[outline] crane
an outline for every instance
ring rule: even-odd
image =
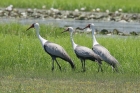
[[[39,33],[40,29],[39,23],[34,23],[26,30],[29,30],[31,28],[35,28],[35,29],[37,36],[41,43],[46,53],[47,53],[51,56],[52,60],[52,72],[54,69],[54,60],[56,62],[60,70],[61,70],[61,67],[58,62],[56,58],[60,58],[64,60],[70,64],[73,69],[75,68],[75,66],[72,60],[68,54],[64,49],[63,47],[55,43],[53,43],[41,37]]]
[[[84,29],[89,28],[93,31],[92,32],[93,46],[92,49],[96,54],[100,56],[101,59],[113,67],[113,71],[119,72],[118,71],[118,67],[117,66],[119,63],[115,57],[113,57],[107,49],[98,43],[94,34],[94,29],[95,31],[94,27],[95,27],[93,23],[92,23],[90,24],[89,24],[84,28],[77,27],[77,29],[83,30]]]
[[[89,59],[87,60],[89,60],[98,62],[99,66],[98,71],[99,73],[99,70],[103,71],[101,65],[102,63],[99,56],[92,51],[93,50],[89,48],[84,46],[81,46],[75,43],[72,36],[73,36],[74,29],[72,28],[74,27],[69,27],[64,31],[61,33],[69,31],[70,33],[70,37],[73,48],[74,51],[77,57],[81,60],[83,72],[87,71],[85,69],[85,60]]]

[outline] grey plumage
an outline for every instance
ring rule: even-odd
[[[75,66],[73,62],[68,54],[64,49],[63,47],[57,44],[47,41],[47,43],[46,41],[44,45],[44,49],[52,58],[52,60],[58,61],[55,59],[58,57],[70,63],[71,67],[74,68]],[[59,68],[62,68],[59,66],[58,64]],[[53,67],[52,70],[54,69]],[[57,63],[58,63],[59,62],[57,62]]]
[[[99,44],[95,45],[94,44],[93,48],[92,48],[95,53],[100,56],[101,59],[106,62],[112,66],[113,66],[113,69],[114,67],[117,72],[118,68],[117,70],[117,64],[119,64],[117,60],[113,57],[107,49]]]
[[[94,53],[91,49],[84,46],[80,46],[78,45],[74,50],[78,58],[79,57],[81,59],[88,59],[94,61],[98,59],[100,59],[99,56]]]
[[[85,71],[85,60],[90,60],[98,62],[99,65],[98,72],[101,68],[101,72],[102,70],[101,64],[102,64],[99,56],[92,51],[93,50],[89,48],[84,46],[80,46],[76,44],[75,43],[72,37],[73,31],[74,31],[72,27],[69,27],[63,32],[70,31],[71,34],[70,35],[71,41],[73,46],[73,50],[74,50],[77,57],[81,60],[82,66],[83,71]]]
[[[78,46],[80,45],[76,46],[76,48],[74,50],[77,57],[81,60],[83,71],[85,71],[85,60],[89,60],[93,61],[98,62],[99,66],[98,71],[99,73],[99,70],[103,71],[101,65],[102,63],[98,55],[94,53],[91,49],[84,46]]]
[[[78,28],[80,27],[76,28],[82,30],[86,28],[91,28],[92,30],[92,32],[93,42],[94,40],[93,44],[93,48],[92,48],[94,52],[98,55],[99,55],[100,58],[104,61],[112,66],[115,70],[116,71],[118,71],[117,65],[120,63],[115,59],[117,58],[113,57],[107,49],[99,44],[96,39],[94,33],[94,24],[88,24],[85,28],[81,29],[83,28]]]
[[[27,30],[29,30],[31,28],[35,28],[37,36],[39,39],[44,49],[52,58],[52,72],[54,69],[54,61],[56,61],[57,65],[58,65],[60,70],[61,70],[61,67],[56,59],[56,58],[60,58],[68,62],[69,62],[69,63],[74,70],[75,66],[73,62],[68,54],[64,49],[63,47],[57,44],[49,42],[49,41],[43,38],[39,35],[39,29],[40,31],[39,24],[37,23],[35,23],[31,25]]]

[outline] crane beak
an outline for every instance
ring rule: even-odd
[[[89,24],[84,28],[82,29],[90,28],[90,24]]]
[[[69,31],[69,28],[67,29],[60,33],[63,33]]]
[[[78,30],[76,29],[80,30],[84,30],[84,28],[77,27],[75,30]]]
[[[26,30],[26,31],[30,29],[30,28],[34,28],[34,24],[33,24],[27,29]]]
[[[83,30],[87,28],[90,28],[90,24],[88,25],[84,28],[77,27],[76,30],[78,29],[79,30]]]

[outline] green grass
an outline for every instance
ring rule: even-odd
[[[100,73],[92,74],[94,73],[59,73],[54,72],[54,73],[47,74],[45,78],[38,77],[30,78],[18,78],[12,75],[10,75],[6,77],[1,78],[1,86],[0,88],[1,92],[5,93],[9,92],[14,93],[36,93],[74,93],[94,93],[92,92],[99,93],[113,93],[111,92],[118,93],[139,93],[140,89],[139,90],[140,85],[139,80],[139,76],[135,76],[127,75],[128,76],[121,74],[111,74],[107,75]]]
[[[0,92],[5,93],[9,92],[14,93],[60,93],[110,93],[139,93],[140,91],[139,86],[140,88],[140,82],[139,78],[140,72],[140,52],[139,54],[140,49],[139,45],[140,41],[139,42],[140,36],[107,36],[97,35],[96,37],[99,43],[106,47],[118,60],[120,62],[119,73],[112,73],[111,67],[104,62],[102,66],[105,73],[97,73],[98,65],[94,62],[86,61],[86,72],[84,73],[81,72],[81,64],[79,59],[75,55],[72,49],[72,46],[70,40],[69,33],[65,33],[61,34],[63,29],[57,27],[51,26],[41,25],[41,29],[40,34],[45,38],[52,42],[59,44],[64,47],[73,60],[76,66],[76,70],[72,72],[70,65],[64,61],[58,58],[58,61],[62,67],[62,73],[55,63],[55,69],[53,73],[51,70],[51,59],[49,55],[45,53],[35,33],[34,29],[26,30],[30,25],[20,25],[16,23],[11,24],[0,24]],[[84,45],[88,47],[92,47],[92,39],[90,34],[75,34],[74,37],[75,43],[78,43],[80,45]]]
[[[73,10],[78,8],[79,10],[82,7],[86,7],[87,12],[88,11],[91,11],[92,9],[99,8],[102,10],[100,11],[106,11],[104,10],[108,9],[112,11],[115,11],[119,9],[120,8],[122,8],[124,12],[140,12],[140,7],[139,5],[140,1],[138,0],[132,1],[134,0],[80,0],[80,3],[79,0],[40,0],[42,1],[35,0],[37,1],[31,0],[17,0],[19,1],[15,0],[1,0],[0,6],[2,7],[6,7],[10,4],[14,5],[14,7],[19,8],[42,8],[43,5],[46,5],[47,10],[48,9],[52,8],[51,7],[60,9],[61,10]]]

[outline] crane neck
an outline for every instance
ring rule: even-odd
[[[73,39],[73,32],[71,32],[70,35],[70,37],[73,48],[74,50],[76,48],[77,44],[76,45]]]
[[[43,47],[44,45],[47,40],[46,40],[40,36],[39,31],[40,31],[39,27],[35,27],[37,37],[38,37]]]
[[[95,35],[94,34],[94,32],[95,30],[93,26],[92,29],[92,36],[93,42],[93,46],[100,43],[97,42]]]

